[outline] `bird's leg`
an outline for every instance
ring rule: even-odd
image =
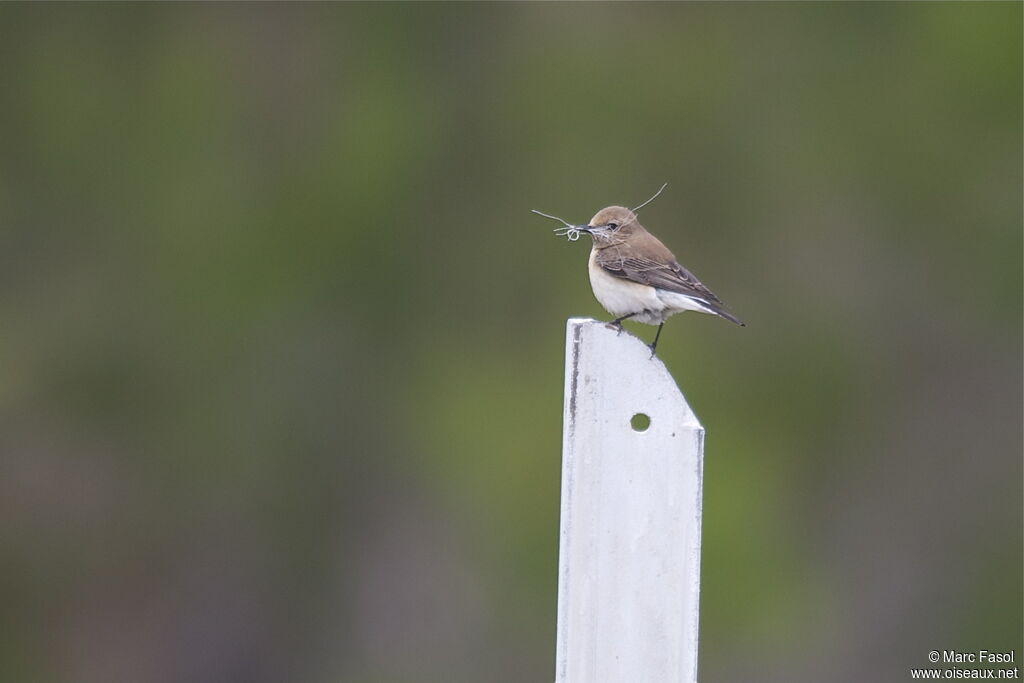
[[[654,341],[650,344],[651,354],[651,358],[655,357],[655,352],[657,343],[664,324],[664,321],[659,325]]]
[[[638,314],[635,312],[620,317],[613,320],[607,324],[617,328],[620,335],[623,329],[622,322]]]

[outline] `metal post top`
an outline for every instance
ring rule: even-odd
[[[700,422],[661,359],[651,355],[650,348],[641,340],[627,331],[590,318],[568,318],[566,330],[566,389],[568,393],[567,413],[574,413],[579,405],[580,392],[590,387],[601,386],[601,404],[607,408],[609,400],[624,406],[634,405],[640,411],[646,407],[657,407],[669,411],[663,416],[679,427],[703,429]]]

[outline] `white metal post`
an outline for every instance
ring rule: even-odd
[[[570,319],[567,324],[556,673],[556,683],[696,683],[697,657],[703,442],[704,430],[662,362],[637,338],[591,319]],[[641,432],[630,423],[637,414],[649,417],[649,426]]]

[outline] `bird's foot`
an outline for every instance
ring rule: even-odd
[[[664,321],[659,325],[658,330],[653,341],[649,346],[651,350],[651,354],[650,359],[654,359],[656,347],[662,330],[663,329]]]
[[[630,313],[632,314],[625,315],[615,319],[605,325],[610,329],[616,329],[618,334],[621,334],[624,329],[622,323],[625,320],[637,315],[636,313]]]

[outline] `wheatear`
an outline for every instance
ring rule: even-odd
[[[593,238],[588,268],[594,295],[604,308],[616,318],[609,323],[621,328],[622,321],[629,320],[659,326],[654,340],[650,345],[653,357],[664,322],[672,315],[685,311],[695,311],[717,315],[741,326],[745,324],[725,309],[720,299],[677,261],[674,255],[666,246],[639,223],[636,212],[652,199],[633,210],[620,206],[612,206],[602,209],[585,225],[572,225],[556,217],[536,211],[540,215],[561,221],[567,227],[555,229],[559,234],[568,236],[570,240],[578,239],[579,233],[587,233]]]

